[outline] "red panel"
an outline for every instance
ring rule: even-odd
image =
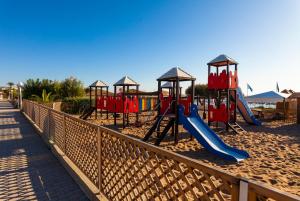
[[[109,112],[115,112],[115,101],[114,97],[110,96],[109,96],[107,100],[107,108]]]
[[[211,89],[220,89],[233,88],[237,88],[238,86],[238,80],[237,73],[235,70],[233,74],[231,70],[229,74],[229,79],[225,70],[224,70],[218,75],[215,73],[211,73],[208,77],[208,88]]]
[[[237,88],[238,86],[238,80],[237,73],[236,70],[233,74],[232,71],[230,71],[230,88]]]
[[[139,101],[137,97],[138,96],[134,96],[131,102],[131,106],[132,110],[131,108],[131,113],[138,113],[139,111]]]
[[[208,120],[211,122],[217,121],[220,122],[224,122],[224,123],[228,122],[228,116],[225,104],[221,104],[219,109],[215,108],[211,105],[209,107]]]
[[[171,103],[172,99],[172,97],[170,96],[166,98],[165,98],[161,96],[160,95],[161,103],[160,114],[166,113],[165,112]],[[167,112],[168,114],[170,111],[170,107]]]
[[[183,105],[185,109],[184,113],[185,115],[189,115],[190,111],[191,101],[191,96],[188,96],[187,99],[181,99],[179,100],[179,104]]]

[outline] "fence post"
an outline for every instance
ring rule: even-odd
[[[248,199],[248,194],[249,196],[248,191],[248,182],[246,181],[240,180],[239,196],[239,201],[247,201]]]
[[[102,191],[102,150],[101,152],[102,146],[102,132],[99,126],[97,128],[97,143],[98,159],[98,179],[99,185],[98,183],[99,193],[103,192]]]
[[[40,110],[40,106],[41,105],[37,104],[38,108],[38,126],[41,130],[40,121],[41,123]]]
[[[232,183],[231,199],[233,201],[239,201],[239,185],[236,183]]]
[[[48,109],[48,141],[51,139],[50,134],[50,115],[51,111],[52,110]]]
[[[297,112],[296,110],[297,116],[297,120],[296,118],[297,124],[300,124],[300,98],[297,98]]]
[[[248,193],[248,201],[257,201],[256,196],[257,198],[255,191],[254,192],[252,188],[249,188]]]
[[[29,100],[28,105],[28,111],[29,109],[28,114],[32,121],[32,104]]]
[[[66,143],[66,136],[67,138],[66,129],[66,118],[64,113],[63,116],[63,129],[64,143],[64,152],[66,156],[67,154],[67,153],[66,146],[67,148]]]

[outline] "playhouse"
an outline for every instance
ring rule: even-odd
[[[178,105],[182,104],[185,108],[185,113],[188,115],[191,104],[194,99],[194,89],[190,97],[185,98],[181,97],[180,88],[180,82],[186,81],[190,81],[193,89],[194,87],[195,78],[178,67],[174,67],[157,79],[158,83],[158,96],[159,106],[157,109],[157,117],[155,122],[146,134],[143,139],[145,141],[149,140],[150,136],[156,131],[157,137],[155,144],[159,145],[166,135],[171,128],[172,130],[172,135],[174,135],[174,139],[175,143],[178,143],[178,135],[179,131],[178,127],[179,127]],[[162,91],[162,85],[165,89],[167,85],[169,89],[169,95],[166,97],[163,96]],[[163,86],[162,82],[166,82]]]
[[[226,131],[230,128],[236,132],[241,132],[245,131],[236,123],[237,99],[237,92],[238,84],[237,67],[238,63],[233,59],[225,55],[220,55],[208,63],[208,107],[208,125],[210,126],[212,122],[223,122],[226,126]]]

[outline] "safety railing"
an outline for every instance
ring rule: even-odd
[[[241,185],[242,178],[236,177],[219,169],[208,166],[200,162],[166,150],[146,143],[139,140],[104,127],[89,123],[66,114],[28,100],[24,100],[23,105],[23,112],[42,130],[42,137],[46,140],[50,141],[63,152],[98,189],[100,193],[110,200],[225,200],[246,200],[243,198],[245,191],[247,200],[289,200],[294,201],[299,200],[299,197],[247,180],[246,191],[245,185]]]

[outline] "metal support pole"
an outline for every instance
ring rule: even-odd
[[[191,99],[192,97],[191,104],[195,103],[194,102],[195,94],[195,82],[193,79],[191,85],[192,83],[192,90]]]
[[[210,94],[211,92],[208,88],[208,117],[210,113]],[[209,64],[208,66],[208,78],[209,80],[210,72],[211,68]],[[211,126],[211,123],[208,119],[208,126]]]
[[[22,101],[22,89],[23,88],[19,87],[19,109],[22,110],[22,104],[23,106]]]
[[[108,114],[109,112],[107,107],[108,101],[108,85],[106,88],[106,115],[108,120]]]
[[[97,105],[98,94],[97,90],[98,90],[96,85],[95,90],[95,119],[97,119],[97,112],[98,114]]]
[[[136,97],[138,101],[139,99],[139,86],[136,86]],[[139,110],[136,114],[136,123],[140,122],[139,121]]]
[[[158,81],[158,98],[157,105],[158,103],[157,111],[157,115],[160,116],[161,114],[161,103],[160,96],[162,92],[161,83],[161,81]],[[157,127],[157,129],[156,134],[157,132],[157,137],[159,137],[160,131],[160,123]],[[162,95],[162,100],[163,98],[163,93]]]
[[[122,100],[122,108],[123,112],[122,110],[123,114],[123,130],[125,127],[125,117],[124,108],[125,94],[125,86],[123,86]]]
[[[114,103],[113,107],[114,111],[114,124],[116,127],[116,106]],[[116,99],[116,86],[114,86],[114,99]]]
[[[226,110],[228,122],[230,121],[230,113],[229,106],[230,102],[228,101],[230,101],[229,97],[230,99],[230,95],[229,92],[230,94],[229,86],[230,88],[229,83],[230,76],[229,71],[229,63],[227,60],[227,79],[228,83],[226,91],[227,92],[226,97],[227,95],[226,100],[226,108],[227,106]],[[226,124],[226,130],[228,131],[229,129],[228,124]]]
[[[127,114],[126,113],[127,126],[129,125],[129,110]],[[127,86],[127,90],[126,94],[130,94],[129,93],[129,86]],[[128,99],[128,95],[127,96]],[[126,105],[126,107],[127,107],[127,106]]]
[[[175,144],[179,143],[178,142],[178,138],[179,124],[179,120],[178,107],[177,109],[179,102],[179,80],[177,77],[176,84],[176,93],[175,108]]]
[[[102,100],[103,97],[103,87],[101,85],[100,90],[100,96]],[[102,107],[100,110],[100,115],[102,119]]]

